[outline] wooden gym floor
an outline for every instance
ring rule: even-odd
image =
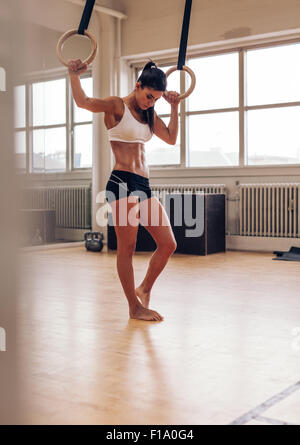
[[[183,424],[300,424],[300,327],[299,262],[272,261],[274,254],[232,251],[206,256],[174,254],[154,285],[151,306],[166,317],[162,323],[129,320],[126,300],[116,271],[116,252],[105,249],[100,253],[87,252],[84,246],[26,252],[21,253],[21,271],[18,287],[19,370],[21,377],[21,406],[24,411],[24,424],[106,424],[110,425],[135,424]],[[133,261],[137,285],[143,279],[152,252],[136,252]]]

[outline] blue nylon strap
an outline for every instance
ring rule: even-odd
[[[185,65],[186,52],[189,29],[190,17],[191,12],[192,0],[186,0],[185,7],[183,22],[182,29],[180,45],[179,52],[177,68],[178,70],[182,70],[183,65]]]
[[[96,0],[86,0],[86,2],[82,16],[80,24],[78,30],[78,34],[84,35],[84,31],[88,28],[89,23],[93,9],[95,1]]]

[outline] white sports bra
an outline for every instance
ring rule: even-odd
[[[124,112],[120,122],[115,126],[109,129],[108,128],[109,141],[116,141],[132,143],[144,143],[150,140],[152,136],[150,129],[148,124],[137,121],[123,100],[124,106]]]

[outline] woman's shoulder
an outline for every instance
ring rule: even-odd
[[[112,102],[114,106],[115,113],[118,114],[123,113],[124,109],[124,103],[121,97],[117,96],[110,96],[109,98]]]
[[[111,101],[115,103],[116,104],[122,104],[123,101],[121,97],[117,96],[110,96],[106,98],[106,99]]]

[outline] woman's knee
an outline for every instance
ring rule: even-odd
[[[170,239],[170,240],[159,243],[158,246],[157,246],[160,251],[165,253],[167,255],[172,255],[172,253],[176,250],[177,246],[177,243],[175,239]]]

